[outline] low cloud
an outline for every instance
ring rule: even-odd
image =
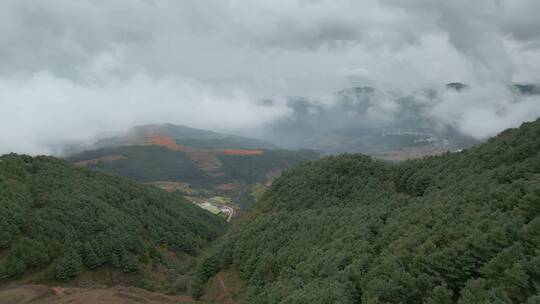
[[[519,126],[522,122],[534,120],[540,116],[540,96],[517,95],[508,87],[499,83],[491,83],[487,85],[476,84],[469,88],[458,91],[452,90],[448,90],[444,91],[438,102],[430,108],[427,114],[440,124],[444,125],[451,126],[463,134],[468,135],[480,140],[484,140],[489,137],[495,135],[504,129]]]
[[[383,92],[399,91],[405,94],[458,81],[470,84],[472,90],[454,95],[445,93],[426,114],[469,135],[482,138],[540,115],[532,96],[516,103],[505,87],[512,82],[540,82],[540,34],[535,29],[540,28],[540,6],[537,0],[498,1],[494,0],[465,1],[400,0],[285,0],[267,1],[233,0],[187,1],[163,0],[158,1],[142,0],[89,1],[52,0],[42,4],[13,0],[0,3],[0,152],[51,153],[58,144],[80,140],[88,141],[104,134],[124,130],[135,124],[168,122],[198,127],[247,133],[272,121],[290,117],[291,109],[285,105],[289,96],[311,96],[313,100],[347,87],[369,85]],[[369,111],[370,119],[383,122],[396,117],[400,109],[391,98],[384,98]],[[273,108],[261,106],[260,99],[278,100]]]
[[[194,127],[203,127],[217,130],[254,127],[287,114],[288,108],[276,106],[270,109],[253,104],[254,97],[239,89],[231,88],[227,91],[219,91],[204,83],[173,77],[156,80],[144,74],[135,74],[126,79],[109,78],[104,83],[83,85],[64,78],[59,78],[47,72],[41,72],[26,78],[15,80],[0,79],[0,97],[1,103],[0,120],[2,124],[0,131],[0,153],[6,153],[14,150],[30,153],[53,153],[66,144],[88,143],[102,136],[110,136],[124,131],[131,126],[159,122],[175,122]]]

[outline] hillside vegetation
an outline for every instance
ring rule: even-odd
[[[225,221],[187,202],[180,195],[170,194],[153,187],[141,185],[126,179],[74,166],[62,160],[50,157],[33,157],[12,154],[0,156],[0,281],[31,277],[34,281],[71,279],[86,271],[104,267],[126,273],[139,273],[142,278],[145,272],[152,271],[164,263],[164,253],[179,256],[194,256],[199,254],[202,248],[222,234],[226,226]]]
[[[102,158],[109,155],[119,155],[123,157],[112,161],[98,161],[86,164],[89,168],[101,170],[124,176],[143,182],[168,181],[185,182],[195,186],[208,187],[223,183],[231,183],[250,184],[267,181],[270,174],[284,170],[300,162],[317,159],[319,154],[310,150],[291,151],[285,150],[261,150],[261,155],[229,155],[222,153],[214,156],[221,166],[212,172],[206,172],[197,166],[197,162],[186,153],[181,151],[174,151],[162,146],[144,145],[137,146],[126,146],[102,148],[70,156],[68,160],[75,163],[88,160]]]
[[[100,161],[88,165],[89,167],[113,173],[134,179],[141,182],[164,181],[185,181],[187,180],[196,185],[204,184],[208,183],[208,177],[190,158],[188,154],[182,152],[170,150],[164,147],[150,146],[126,146],[102,148],[97,150],[87,151],[68,158],[69,161],[76,162],[104,157],[108,155],[123,155],[122,159],[111,161]]]
[[[301,162],[310,161],[320,158],[318,154],[311,150],[300,150],[296,151],[286,150],[264,150],[263,155],[219,155],[218,157],[223,164],[223,168],[224,178],[234,181],[238,181],[242,183],[250,184],[267,181],[272,173],[280,172],[293,166]]]
[[[194,296],[200,296],[205,282],[221,269],[235,268],[248,286],[244,296],[244,303],[478,303],[540,303],[540,175],[540,119],[519,128],[506,131],[484,144],[466,151],[393,165],[376,161],[361,155],[341,155],[299,165],[285,173],[276,180],[244,222],[235,227],[207,254],[198,267],[198,285],[193,290]]]

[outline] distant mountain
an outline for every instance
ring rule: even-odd
[[[425,99],[432,99],[436,97],[437,91],[427,90],[416,95],[405,96],[392,92],[386,92],[370,87],[355,87],[339,91],[331,96],[333,102],[327,103],[322,100],[296,97],[289,99],[287,106],[291,109],[292,115],[270,123],[263,129],[260,136],[290,148],[311,148],[328,154],[361,152],[384,158],[392,159],[393,154],[399,154],[404,158],[411,158],[450,151],[470,146],[479,142],[469,137],[464,136],[447,126],[442,126],[425,115],[426,105],[418,100],[419,96]],[[454,83],[448,85],[447,89],[464,89],[466,85]]]
[[[432,118],[429,114],[432,107],[440,103],[439,97],[447,91],[460,92],[471,88],[467,83],[453,82],[437,88],[429,88],[422,91],[405,93],[369,87],[357,87],[347,88],[322,98],[290,97],[285,105],[290,109],[291,115],[269,123],[261,130],[259,136],[292,149],[305,148],[318,150],[324,154],[353,153],[358,152],[389,160],[400,160],[438,154],[448,151],[455,151],[480,143],[470,136],[464,135],[454,128]],[[518,101],[524,97],[540,94],[540,86],[535,84],[514,84],[509,86]],[[276,103],[266,99],[260,104],[272,108]]]
[[[464,89],[468,89],[469,87],[468,85],[460,82],[451,82],[446,84],[446,88],[451,89],[458,91],[460,91]]]
[[[507,86],[514,93],[518,95],[524,95],[528,96],[535,95],[540,95],[540,84],[528,83],[515,83]],[[446,86],[449,89],[453,89],[457,91],[461,91],[461,90],[470,88],[469,85],[463,83],[457,82],[447,83]]]
[[[528,84],[525,83],[521,84],[515,84],[510,87],[517,93],[524,95],[540,95],[540,84]]]
[[[301,161],[318,159],[318,154],[307,150],[299,151],[279,150],[273,144],[260,140],[232,135],[226,135],[210,131],[168,124],[162,125],[148,125],[135,127],[125,134],[111,138],[100,140],[90,150],[67,156],[68,161],[92,168],[111,172],[143,182],[181,182],[198,187],[233,190],[256,183],[268,183],[283,170]]]
[[[135,126],[124,134],[110,138],[102,139],[93,144],[91,147],[86,147],[85,151],[92,147],[96,148],[126,145],[146,144],[154,138],[159,136],[172,138],[179,144],[184,144],[191,147],[207,149],[224,149],[228,148],[247,149],[274,149],[278,148],[274,144],[261,140],[233,135],[219,133],[212,131],[171,124],[148,124],[150,125]]]
[[[179,195],[167,193],[156,188],[139,184],[127,179],[78,167],[62,160],[51,157],[33,157],[11,154],[0,157],[0,284],[19,280],[28,283],[74,279],[82,276],[87,284],[123,284],[150,287],[167,279],[170,268],[189,266],[189,260],[200,253],[202,248],[222,234],[227,225],[225,221],[195,206]]]
[[[198,266],[198,281],[192,290],[194,296],[202,297],[215,275],[235,271],[246,287],[237,300],[242,303],[456,303],[465,304],[488,303],[538,303],[540,290],[540,119],[506,131],[486,143],[461,152],[395,164],[377,161],[363,155],[330,156],[314,162],[299,165],[285,172],[263,195],[244,222],[228,231],[219,244],[210,249]]]

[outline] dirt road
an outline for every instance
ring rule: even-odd
[[[232,304],[234,303],[232,297],[227,288],[225,284],[223,278],[222,280],[221,274],[218,274],[217,277],[218,280],[221,288],[222,288],[222,290],[226,296],[227,298],[227,303],[225,304]]]
[[[229,206],[224,205],[221,207],[223,207],[228,210],[229,210],[229,211],[228,215],[229,214],[227,218],[227,221],[230,222],[232,218],[233,217],[235,212],[234,208],[233,208]]]
[[[17,287],[3,290],[0,290],[0,303],[41,304],[66,304],[70,303],[91,304],[95,303],[114,304],[137,304],[144,303],[167,304],[192,303],[201,303],[193,300],[190,296],[185,295],[181,296],[166,295],[132,287],[114,287],[101,289],[65,288],[53,288],[43,285],[25,285]]]

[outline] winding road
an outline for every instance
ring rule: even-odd
[[[227,218],[227,222],[230,222],[232,218],[233,217],[235,212],[234,208],[230,207],[231,206],[222,205],[222,207],[230,211],[227,213],[229,214]]]

